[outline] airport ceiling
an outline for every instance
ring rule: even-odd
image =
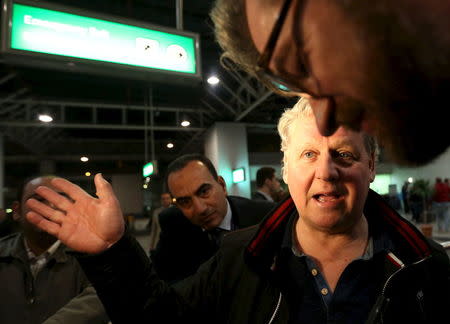
[[[274,127],[283,109],[291,105],[293,101],[276,96],[242,71],[222,69],[219,62],[220,50],[215,41],[211,21],[208,15],[213,1],[207,0],[178,1],[182,4],[183,30],[198,33],[200,38],[201,67],[202,75],[201,81],[188,84],[176,84],[176,78],[168,78],[166,82],[143,81],[125,72],[119,76],[80,72],[69,63],[65,70],[47,68],[43,66],[32,67],[14,63],[2,58],[0,65],[0,131],[4,136],[5,175],[19,177],[39,172],[38,162],[44,160],[53,161],[57,174],[72,175],[81,174],[87,166],[80,166],[80,158],[83,154],[90,157],[91,172],[138,172],[144,161],[151,159],[153,155],[163,165],[179,154],[202,151],[205,131],[217,121],[246,123],[248,127],[248,145],[251,152],[274,152],[279,150],[279,140]],[[176,28],[177,19],[176,0],[55,0],[46,2],[142,23]],[[53,122],[45,124],[37,120],[38,113],[49,113],[53,115]],[[222,81],[216,86],[208,85],[206,78],[215,73]],[[179,122],[186,117],[192,122],[188,128],[180,127]],[[175,145],[171,150],[166,147],[169,141]]]

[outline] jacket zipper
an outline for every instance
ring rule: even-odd
[[[281,292],[280,291],[278,301],[275,309],[268,323],[268,324],[272,324],[272,323],[276,316],[280,307],[282,296]]]
[[[404,270],[413,266],[415,266],[421,263],[430,258],[430,256],[424,258],[409,265],[403,267],[394,272],[393,274],[389,276],[384,285],[381,293],[382,301],[381,305],[378,307],[377,311],[378,313],[375,318],[379,316],[380,316],[381,323],[383,323],[383,312],[382,312],[390,301],[390,299],[389,298],[385,298],[385,293],[388,286],[394,277]],[[423,314],[423,309],[422,312]]]

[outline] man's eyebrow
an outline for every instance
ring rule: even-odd
[[[207,187],[212,185],[209,183],[204,183],[195,191],[195,195],[198,195]]]

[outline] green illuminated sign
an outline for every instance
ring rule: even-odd
[[[84,59],[178,72],[194,75],[197,73],[196,50],[196,37],[182,35],[104,20],[53,10],[15,3],[12,6],[10,45],[11,49],[66,56]]]
[[[245,172],[244,168],[240,168],[232,171],[232,175],[233,183],[239,183],[245,181]]]
[[[142,172],[144,178],[145,177],[152,175],[154,172],[154,166],[152,162],[150,162],[146,164],[143,166]]]

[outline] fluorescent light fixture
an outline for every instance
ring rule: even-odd
[[[245,181],[245,172],[244,168],[239,168],[232,171],[232,175],[233,183],[239,183]]]
[[[172,149],[174,146],[174,144],[172,143],[168,143],[167,146],[167,148]]]
[[[190,122],[188,120],[184,120],[181,122],[181,126],[183,127],[187,127],[190,126]]]
[[[143,166],[143,170],[142,171],[143,177],[148,177],[148,176],[153,174],[154,170],[154,166],[152,162],[149,162]]]
[[[50,115],[44,114],[40,114],[38,117],[39,120],[43,122],[48,123],[53,121],[53,119]]]
[[[85,162],[89,161],[89,158],[85,156],[83,156],[79,159],[83,162]]]
[[[85,172],[85,176],[88,177],[92,176],[91,175],[91,173],[89,172]]]
[[[212,85],[216,85],[220,82],[219,78],[216,77],[216,76],[212,76],[208,78],[207,81],[208,83]]]

